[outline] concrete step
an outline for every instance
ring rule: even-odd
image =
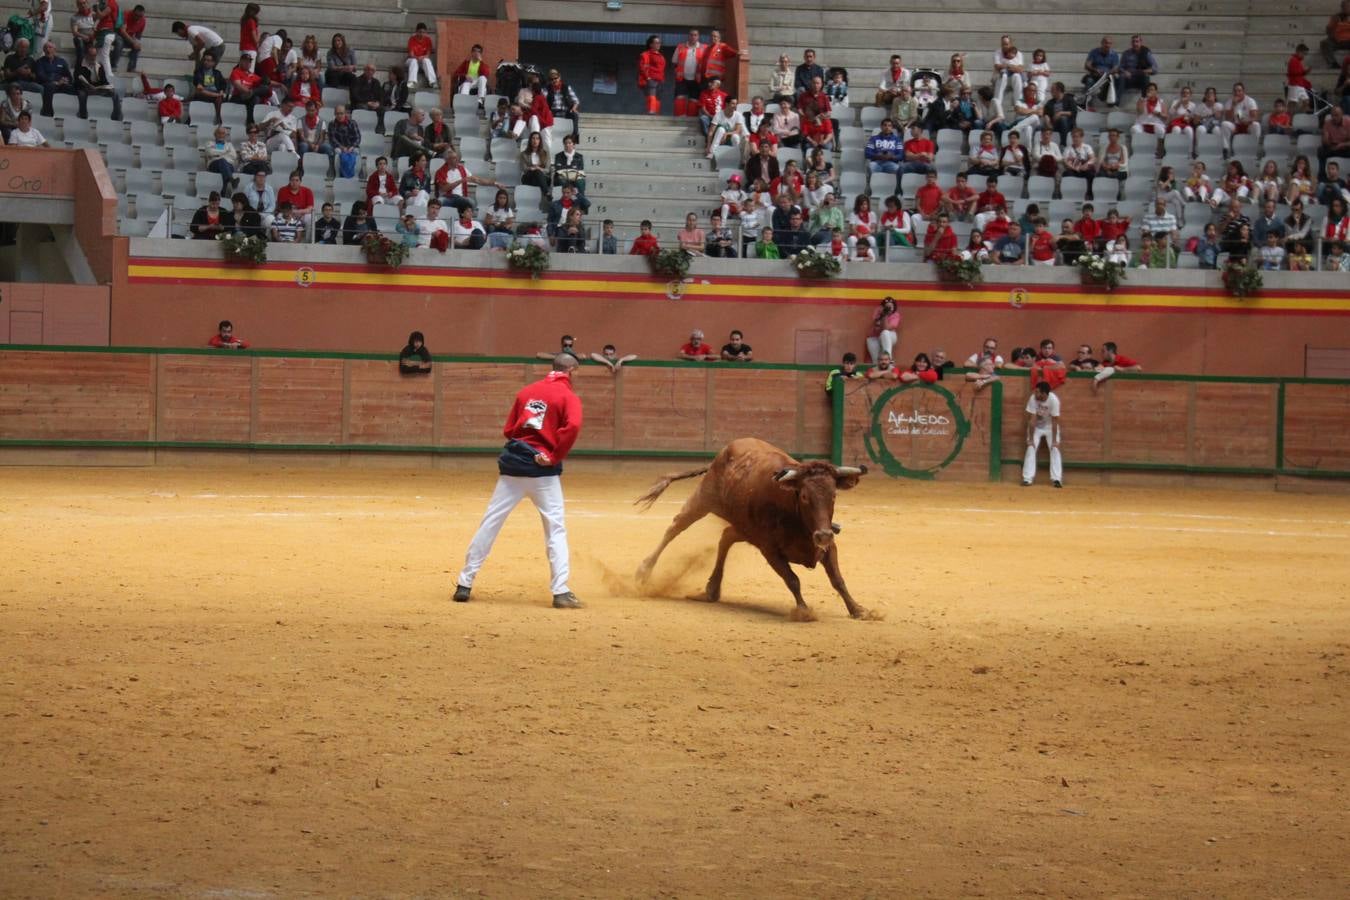
[[[819,0],[744,0],[747,17],[768,9],[788,16],[796,11],[828,12],[830,16],[845,17],[855,14],[869,14],[875,12],[876,4],[867,0],[839,0],[827,4]],[[1116,0],[1043,0],[1037,7],[1037,13],[1049,21],[1062,21],[1063,15],[1076,16],[1086,13],[1109,13],[1120,8]],[[1179,15],[1191,13],[1196,5],[1195,0],[1132,0],[1129,10],[1135,14]],[[974,21],[983,16],[992,16],[989,0],[951,0],[943,8],[952,13],[971,13]],[[1217,16],[1246,16],[1255,6],[1251,0],[1224,0],[1224,3],[1206,3]],[[886,5],[887,11],[892,13],[919,14],[932,12],[933,6],[920,0],[894,0]],[[1010,10],[999,11],[1005,20]],[[1303,3],[1304,9],[1312,4]]]
[[[669,153],[702,151],[707,142],[695,128],[685,131],[665,130],[594,128],[583,118],[579,149],[589,157],[591,149],[602,149],[610,151],[641,151]]]
[[[702,155],[681,157],[660,153],[645,155],[604,150],[600,151],[586,151],[587,171],[590,176],[611,174],[648,175],[659,177],[669,177],[675,175],[716,173],[714,161],[705,159]]]
[[[692,172],[683,177],[659,177],[640,175],[608,174],[587,176],[587,193],[629,197],[656,196],[667,196],[675,198],[692,194],[717,196],[724,187],[716,172]]]

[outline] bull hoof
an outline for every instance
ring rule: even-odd
[[[649,579],[651,572],[651,566],[645,563],[639,566],[635,574],[635,580],[640,584],[644,583]]]
[[[850,616],[856,620],[869,621],[883,621],[886,615],[881,611],[869,609],[861,607],[857,607],[850,611]]]
[[[817,621],[817,617],[814,611],[809,606],[801,605],[793,608],[789,616],[790,621],[797,622],[812,622]]]
[[[710,602],[718,602],[720,599],[720,585],[715,587],[710,583],[705,589],[704,595],[700,599]]]

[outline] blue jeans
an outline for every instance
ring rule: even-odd
[[[328,156],[331,167],[335,157],[335,151],[330,143],[325,142],[317,146],[312,146],[301,140],[295,140],[297,153],[303,161],[304,154],[311,152],[315,152],[322,153]]]
[[[900,171],[901,163],[894,161],[868,161],[869,171],[875,174],[879,172],[889,174],[894,174]]]
[[[208,171],[214,172],[220,175],[222,179],[222,184],[221,191],[222,197],[228,198],[232,179],[234,174],[234,168],[229,162],[222,158],[219,158],[212,161],[207,167]]]
[[[924,162],[909,162],[902,164],[900,170],[901,174],[925,174],[929,172],[935,171],[931,164]]]

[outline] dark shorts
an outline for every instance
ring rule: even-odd
[[[701,93],[701,83],[697,81],[686,81],[681,79],[676,81],[675,95],[697,100]]]
[[[646,85],[643,89],[645,96],[651,97],[658,96],[663,83],[649,79]]]

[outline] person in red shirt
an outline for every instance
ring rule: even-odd
[[[629,255],[639,255],[650,256],[655,254],[660,249],[658,239],[652,232],[652,224],[650,220],[643,220],[640,224],[640,235],[633,240]]]
[[[1048,383],[1052,390],[1061,387],[1067,378],[1067,368],[1063,361],[1055,352],[1055,345],[1053,340],[1047,338],[1040,342],[1039,350],[1030,368],[1031,385],[1035,386],[1043,382]]]
[[[924,261],[938,262],[948,259],[955,259],[959,256],[957,236],[949,224],[949,217],[944,213],[939,213],[935,222],[929,225],[926,231],[924,239]]]
[[[1099,222],[1099,230],[1101,241],[1108,245],[1128,232],[1131,222],[1130,217],[1121,217],[1116,209],[1112,208],[1108,212],[1105,220]]]
[[[1295,52],[1289,59],[1286,72],[1287,98],[1291,104],[1296,104],[1300,112],[1306,112],[1310,104],[1310,94],[1312,86],[1307,77],[1308,72],[1304,60],[1310,48],[1305,43],[1298,43]]]
[[[672,61],[676,82],[676,94],[674,102],[674,113],[676,117],[686,116],[693,117],[698,115],[699,109],[698,98],[700,93],[701,75],[705,65],[707,46],[700,42],[700,32],[696,29],[690,29],[688,41],[679,45],[675,50]]]
[[[710,42],[705,53],[702,77],[706,80],[714,78],[722,79],[726,76],[727,61],[736,58],[738,54],[738,50],[722,40],[721,32],[717,29],[711,29],[710,34]]]
[[[249,343],[245,340],[234,335],[232,323],[228,320],[222,320],[218,325],[218,332],[208,342],[208,346],[217,349],[248,349]]]
[[[528,118],[527,127],[527,133],[539,132],[544,140],[546,152],[552,154],[552,134],[550,130],[554,123],[554,115],[546,97],[542,82],[538,76],[532,76],[529,85],[532,96],[531,104],[526,114]]]
[[[131,12],[125,14],[121,26],[117,30],[110,58],[111,67],[109,71],[115,71],[123,51],[129,49],[128,67],[126,71],[130,73],[137,72],[139,57],[142,47],[141,40],[147,24],[144,5],[136,5]]]
[[[1044,218],[1036,218],[1035,223],[1035,229],[1031,241],[1031,258],[1034,265],[1054,266],[1057,246],[1055,235],[1050,232]]]
[[[378,203],[396,203],[399,197],[398,187],[393,175],[388,166],[388,158],[381,155],[376,161],[376,169],[368,178],[366,188],[367,206],[371,208]]]
[[[646,48],[638,59],[638,85],[645,95],[647,114],[652,115],[660,114],[660,102],[659,93],[665,79],[666,61],[661,51],[661,38],[656,35],[652,35],[647,39]]]
[[[1082,206],[1080,218],[1074,222],[1073,229],[1083,240],[1089,251],[1094,252],[1101,247],[1101,223],[1091,217],[1094,210],[1092,203],[1086,203]]]
[[[103,0],[102,4],[94,8],[97,15],[93,45],[97,48],[98,62],[102,64],[110,79],[113,73],[112,54],[122,19],[118,0]]]
[[[1141,364],[1136,360],[1117,352],[1117,343],[1108,341],[1103,344],[1101,350],[1102,361],[1093,380],[1094,391],[1104,382],[1118,372],[1138,372],[1143,370]]]
[[[526,497],[534,503],[544,524],[551,579],[552,606],[556,608],[575,609],[583,606],[568,585],[570,570],[561,479],[564,460],[580,435],[583,418],[582,402],[572,389],[571,375],[579,363],[573,355],[561,354],[553,358],[552,369],[545,378],[528,385],[517,393],[502,432],[507,441],[498,459],[499,478],[481,523],[467,551],[464,567],[458,575],[453,600],[468,603],[475,579],[511,511]]]
[[[272,89],[265,81],[262,76],[253,71],[254,65],[254,58],[242,55],[239,63],[230,71],[229,80],[232,88],[230,98],[231,102],[241,103],[246,106],[246,121],[252,124],[255,105],[259,102],[268,103],[272,95]]]
[[[937,172],[930,171],[926,173],[925,184],[915,192],[916,210],[921,220],[930,220],[941,210],[944,194],[937,182]]]
[[[801,123],[801,134],[803,151],[808,154],[819,148],[832,154],[834,145],[834,133],[831,119],[822,113],[811,117],[803,117]]]
[[[170,83],[166,83],[163,88],[163,98],[157,103],[157,111],[161,124],[174,123],[181,123],[183,119],[183,109],[181,101],[177,96],[174,85]]]
[[[925,353],[918,353],[915,358],[910,368],[899,374],[899,381],[906,383],[934,383],[939,380],[938,372],[933,368],[929,356]]]
[[[709,343],[704,342],[704,333],[698,329],[691,330],[689,341],[680,348],[678,358],[693,361],[715,361],[721,358]]]
[[[276,196],[278,208],[283,203],[290,202],[293,214],[302,219],[307,226],[312,216],[314,205],[314,195],[311,189],[302,184],[302,174],[298,171],[294,171],[290,174],[288,184],[277,191]]]
[[[728,95],[721,88],[720,78],[712,78],[699,96],[698,103],[699,108],[698,115],[705,136],[710,128],[713,119],[717,117],[727,103]]]
[[[246,4],[240,19],[240,27],[239,48],[241,56],[246,60],[246,70],[251,73],[255,69],[261,35],[259,17],[261,6],[257,3],[251,2]]]
[[[820,77],[815,75],[812,79],[809,89],[801,93],[797,99],[797,107],[803,118],[808,118],[817,114],[823,114],[828,117],[833,110],[829,96],[824,91],[824,80]]]
[[[911,129],[911,138],[904,143],[904,160],[899,171],[903,174],[932,172],[936,151],[936,147],[933,141],[928,138],[922,125],[915,123]]]
[[[985,239],[991,246],[1008,235],[1012,221],[1005,208],[1000,206],[977,227],[983,232]]]
[[[488,76],[489,72],[487,64],[483,59],[483,46],[475,43],[471,48],[470,57],[461,62],[452,75],[453,89],[460,94],[484,97],[489,93],[490,88]]]
[[[431,88],[439,87],[433,58],[434,46],[425,23],[419,21],[415,28],[415,33],[409,39],[407,45],[408,58],[406,65],[409,89],[415,89],[418,82],[419,74],[423,75]]]
[[[978,193],[969,187],[967,174],[959,173],[956,177],[956,183],[954,187],[948,190],[943,200],[943,208],[951,218],[963,221],[969,220],[977,211]]]
[[[1001,207],[1006,208],[1007,204],[1006,197],[997,189],[998,181],[997,176],[988,176],[986,184],[986,189],[977,195],[976,213],[992,212]]]

